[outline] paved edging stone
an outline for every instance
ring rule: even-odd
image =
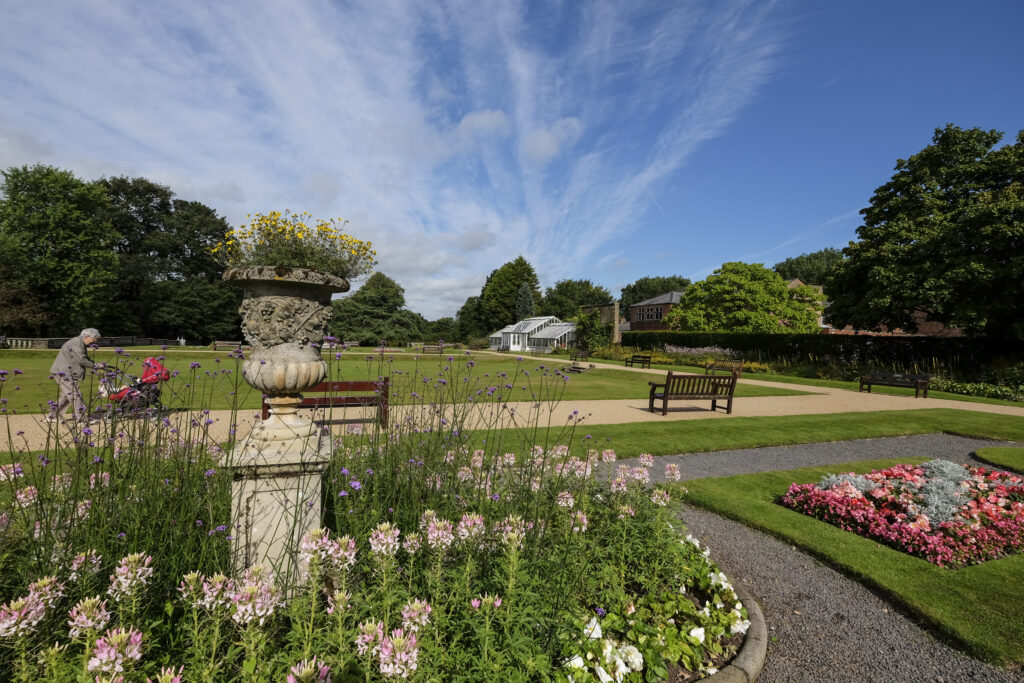
[[[753,683],[757,681],[766,658],[768,637],[766,623],[760,607],[752,595],[744,586],[734,584],[734,591],[742,604],[746,607],[750,624],[741,648],[730,662],[716,673],[704,679],[716,683]]]

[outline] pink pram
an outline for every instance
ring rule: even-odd
[[[136,410],[154,407],[159,411],[161,390],[158,385],[169,380],[172,374],[156,358],[148,357],[143,361],[143,374],[139,379],[120,371],[117,372],[126,383],[114,387],[116,375],[100,383],[100,394],[106,396],[110,404],[117,404],[121,409]]]

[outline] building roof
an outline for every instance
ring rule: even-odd
[[[571,322],[557,322],[530,336],[535,339],[557,339],[576,329],[576,325]]]
[[[539,316],[524,319],[518,322],[507,326],[488,336],[495,336],[507,333],[529,334],[534,330],[548,323],[560,323],[559,318],[552,316]]]
[[[665,294],[660,295],[653,298],[632,304],[630,308],[643,305],[652,305],[669,303],[674,304],[678,304],[683,293],[682,291],[672,291]]]

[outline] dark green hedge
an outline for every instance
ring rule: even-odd
[[[982,368],[997,359],[1024,360],[1024,345],[1020,341],[979,338],[893,337],[849,335],[730,333],[705,333],[670,331],[635,331],[622,333],[622,345],[628,347],[637,347],[644,350],[662,350],[666,344],[684,347],[718,346],[738,351],[746,360],[853,364],[859,365],[934,367],[938,365],[965,370]]]

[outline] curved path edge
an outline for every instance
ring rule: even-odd
[[[746,607],[750,624],[741,648],[730,662],[716,673],[704,679],[716,683],[753,683],[757,681],[765,661],[767,650],[768,636],[766,623],[759,605],[750,592],[743,585],[734,585],[734,590],[741,603]]]

